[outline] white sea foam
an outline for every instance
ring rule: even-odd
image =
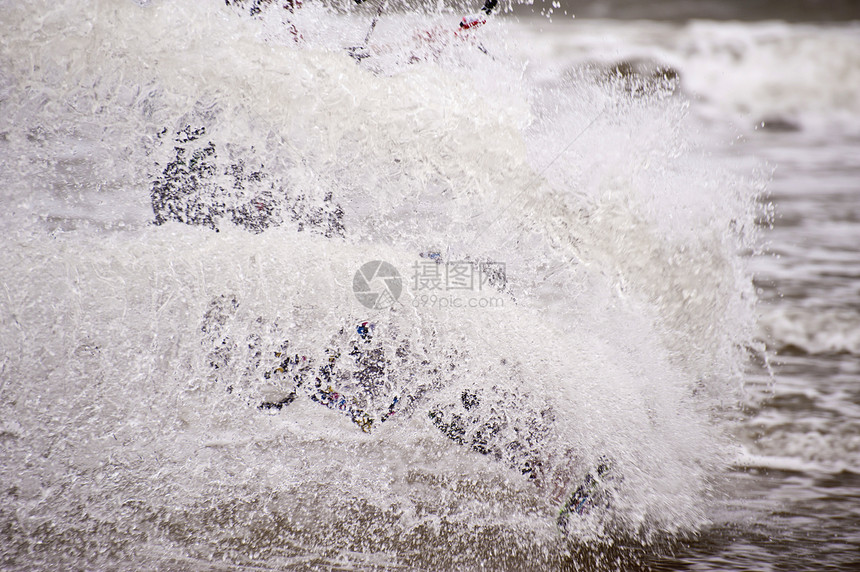
[[[541,36],[550,40],[542,45],[559,61],[567,60],[567,66],[610,70],[619,64],[639,66],[647,72],[667,68],[679,73],[683,91],[698,101],[697,110],[720,123],[731,116],[739,129],[746,130],[763,122],[765,127],[857,132],[860,74],[860,31],[855,24],[828,26],[774,22],[747,23],[694,21],[687,24],[648,22],[574,21],[549,27],[540,31]]]
[[[763,339],[772,340],[775,346],[783,348],[795,348],[811,354],[843,353],[860,354],[860,314],[850,309],[825,309],[779,308],[771,311],[762,317],[760,324]]]
[[[425,407],[450,402],[469,389],[515,395],[518,403],[504,412],[513,427],[550,408],[555,418],[542,455],[548,472],[561,471],[570,486],[604,457],[612,462],[617,490],[608,520],[588,520],[580,535],[612,542],[611,529],[650,537],[698,528],[704,522],[711,479],[731,461],[727,440],[711,413],[735,400],[752,331],[752,287],[739,252],[753,242],[753,185],[735,177],[701,150],[685,102],[662,91],[630,94],[622,84],[581,79],[546,91],[522,68],[530,53],[504,24],[478,38],[506,58],[493,60],[472,44],[446,43],[438,60],[391,58],[358,66],[340,46],[367,22],[310,6],[296,17],[304,38],[296,44],[276,13],[254,21],[213,3],[53,3],[8,9],[12,33],[3,41],[2,237],[4,385],[7,442],[2,472],[26,521],[51,523],[77,547],[91,522],[114,528],[123,539],[144,528],[150,542],[207,558],[234,542],[277,559],[295,551],[320,557],[366,543],[403,552],[430,533],[468,548],[470,535],[495,527],[540,547],[557,545],[557,501],[549,484],[532,484],[517,470],[448,440],[428,419]],[[269,356],[286,341],[321,363],[331,339],[360,320],[373,320],[456,373],[423,402],[424,410],[367,435],[337,412],[302,398],[275,416],[254,407],[265,389],[255,372],[256,349]],[[150,225],[149,188],[175,154],[173,135],[186,126],[200,129],[225,161],[257,167],[295,193],[331,198],[344,208],[344,237],[330,237],[288,224],[256,235],[223,223],[219,231],[173,223]],[[407,305],[374,315],[358,304],[351,289],[354,272],[369,259],[389,261],[408,279],[419,252],[438,248],[447,258],[504,261],[508,271],[503,307],[427,311]],[[221,295],[237,301],[216,345],[232,340],[240,358],[214,372],[203,317]],[[39,536],[26,526],[15,533],[23,546]],[[391,29],[380,27],[380,42],[392,41]],[[187,542],[173,535],[177,527],[190,530]],[[412,53],[411,42],[385,53]]]

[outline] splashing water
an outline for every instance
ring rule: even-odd
[[[0,152],[2,180],[2,389],[3,563],[10,566],[199,565],[419,567],[561,565],[590,554],[597,566],[616,566],[611,545],[644,544],[694,532],[709,520],[713,489],[734,449],[719,420],[735,404],[752,332],[754,298],[742,253],[753,245],[755,179],[741,180],[698,147],[702,136],[670,77],[558,73],[529,67],[516,25],[501,20],[456,36],[450,15],[403,12],[381,19],[360,63],[344,49],[363,38],[373,12],[347,12],[308,3],[296,10],[248,3],[3,3]],[[368,261],[385,261],[399,272],[400,292],[380,308],[369,308],[354,294],[356,272]],[[576,489],[599,481],[586,510],[574,509],[560,531],[559,513]],[[393,282],[367,275],[368,292],[389,289]]]

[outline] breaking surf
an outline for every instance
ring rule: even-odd
[[[692,533],[708,522],[714,487],[735,451],[719,419],[736,401],[752,336],[754,295],[742,253],[754,244],[756,181],[739,178],[701,149],[699,128],[673,78],[572,73],[540,78],[509,24],[495,20],[473,31],[474,40],[427,44],[421,31],[444,25],[457,31],[459,16],[400,12],[377,24],[377,52],[357,62],[347,50],[369,23],[367,16],[309,3],[289,9],[263,3],[56,4],[4,7],[16,33],[3,43],[3,272],[6,298],[3,325],[4,437],[6,562],[13,566],[59,564],[95,566],[136,562],[286,566],[520,566],[523,562],[570,565],[585,552],[611,567],[614,545],[655,543]]]

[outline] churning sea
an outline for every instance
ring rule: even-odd
[[[300,569],[851,570],[860,565],[860,25],[851,2],[582,2],[519,6],[466,33],[456,27],[477,5],[394,6],[333,3],[65,1],[4,2],[0,2],[0,567],[7,569]],[[558,519],[579,486],[589,491],[582,509]]]

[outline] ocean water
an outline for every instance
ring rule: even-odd
[[[4,569],[314,569],[847,570],[860,564],[860,188],[860,33],[849,3],[817,16],[802,2],[734,6],[666,1],[645,14],[633,3],[588,3],[575,19],[576,5],[540,5],[454,35],[459,18],[478,6],[385,10],[368,38],[376,8],[306,2],[296,10],[249,2],[5,2],[0,2],[0,349],[0,562]],[[589,490],[582,509],[558,518],[576,490]]]

